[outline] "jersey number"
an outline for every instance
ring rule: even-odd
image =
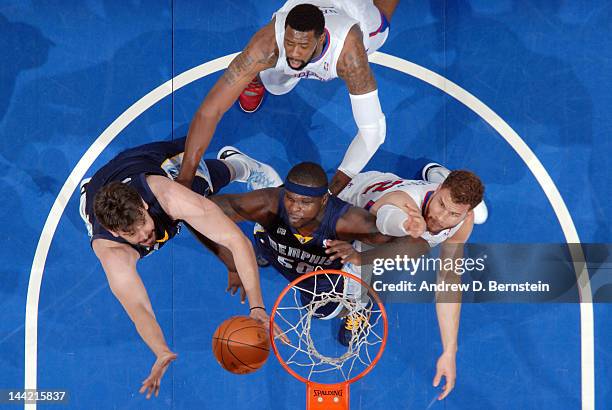
[[[404,182],[403,180],[398,180],[392,181],[388,180],[390,181],[384,181],[373,184],[367,187],[362,193],[363,194],[367,194],[369,191],[374,192],[381,192],[389,189]]]
[[[316,268],[311,265],[304,262],[300,261],[295,268],[295,271],[299,274],[304,274],[312,271]],[[283,266],[288,269],[294,269],[293,265],[295,262],[294,260],[283,256],[278,255],[278,262]]]

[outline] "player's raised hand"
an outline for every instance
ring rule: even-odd
[[[404,224],[404,229],[408,232],[411,237],[416,238],[421,237],[426,230],[426,222],[423,217],[420,210],[410,204],[406,204],[408,212],[409,217]]]
[[[340,259],[342,263],[353,263],[354,265],[361,266],[361,255],[358,251],[354,249],[351,243],[339,240],[326,240],[325,243],[326,251],[325,251],[331,261],[338,259]]]
[[[228,285],[225,292],[229,291],[231,296],[235,295],[239,289],[240,291],[240,297],[241,303],[245,304],[246,296],[246,292],[244,288],[240,278],[237,272],[233,271],[228,271]]]
[[[146,393],[146,398],[149,399],[153,393],[157,398],[160,388],[161,380],[171,362],[177,359],[177,355],[170,351],[166,351],[157,356],[156,361],[153,366],[149,376],[142,382],[142,386],[139,391],[141,394]]]
[[[445,384],[442,388],[442,393],[438,396],[438,400],[442,400],[448,396],[455,386],[456,378],[456,362],[454,353],[443,353],[438,359],[436,367],[436,374],[433,381],[433,386],[438,387],[443,376],[445,379]]]

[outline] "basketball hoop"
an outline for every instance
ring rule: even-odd
[[[320,270],[308,273],[291,282],[279,295],[270,315],[270,338],[273,350],[279,361],[286,371],[307,385],[307,410],[349,410],[349,385],[363,377],[372,370],[381,357],[386,344],[388,329],[386,312],[380,298],[370,286],[358,277],[339,270]],[[321,353],[314,340],[313,327],[313,320],[322,320],[320,312],[329,304],[327,311],[334,308],[334,314],[341,310],[358,325],[353,326],[347,348],[335,340],[327,344],[347,350],[338,356]],[[283,335],[289,339],[288,343],[278,343],[273,335],[274,323],[280,328]],[[377,352],[370,351],[377,348]],[[353,291],[347,291],[350,287]]]

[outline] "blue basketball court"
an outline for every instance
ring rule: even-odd
[[[137,265],[169,345],[179,356],[163,378],[159,397],[148,401],[137,392],[155,360],[110,290],[103,271],[91,249],[78,207],[78,184],[122,150],[152,141],[184,137],[196,108],[232,58],[281,5],[282,1],[98,0],[41,2],[28,0],[0,2],[0,162],[2,167],[0,221],[3,227],[0,275],[0,390],[29,388],[69,390],[68,405],[32,405],[27,408],[114,409],[305,409],[305,386],[287,374],[273,355],[260,371],[239,377],[220,368],[210,350],[214,329],[229,316],[249,314],[247,307],[225,292],[227,277],[225,267],[185,230],[161,250]],[[611,243],[612,151],[612,3],[607,1],[459,0],[455,1],[401,1],[394,15],[387,43],[371,59],[387,124],[387,139],[366,168],[410,176],[408,162],[421,157],[434,158],[450,167],[472,169],[484,180],[490,220],[474,229],[471,243]],[[386,351],[371,373],[351,387],[351,409],[612,409],[612,306],[608,304],[465,304],[462,308],[455,389],[445,401],[434,400],[439,390],[431,386],[441,346],[434,304],[388,304],[389,336]],[[341,79],[327,83],[303,80],[289,95],[268,96],[260,111],[249,116],[235,106],[224,115],[205,157],[212,157],[224,145],[234,145],[255,158],[273,165],[282,176],[299,161],[315,161],[332,176],[356,130],[346,89]],[[286,282],[271,267],[260,271],[265,302],[270,307]],[[225,192],[240,192],[246,189],[235,183]]]

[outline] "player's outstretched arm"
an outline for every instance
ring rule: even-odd
[[[371,264],[374,259],[381,258],[393,258],[397,255],[420,255],[430,250],[427,242],[419,238],[405,237],[395,237],[383,234],[379,230],[377,226],[377,218],[369,212],[360,208],[352,207],[337,221],[336,230],[339,240],[328,241],[326,253],[334,260],[340,258],[343,263],[350,262],[359,265]],[[356,240],[375,246],[372,250],[357,253],[348,242]]]
[[[200,195],[165,177],[152,175],[147,177],[148,184],[163,208],[174,220],[183,220],[201,234],[213,241],[229,249],[232,253],[236,268],[244,287],[251,308],[264,307],[255,255],[250,241],[230,218],[226,216],[220,208],[211,201]]]
[[[439,395],[437,400],[442,400],[448,396],[455,386],[456,378],[456,355],[458,347],[457,339],[460,319],[461,301],[461,291],[449,291],[445,292],[438,292],[436,295],[436,312],[443,349],[443,351],[436,363],[436,373],[433,380],[433,386],[438,387],[444,376],[445,382]],[[459,258],[463,256],[462,248],[463,244],[443,244],[441,250],[440,257],[443,261],[447,258]],[[460,276],[451,271],[441,271],[438,275],[438,283],[447,283],[449,284],[461,282]]]
[[[358,132],[346,152],[342,162],[332,180],[330,187],[331,193],[338,194],[354,176],[361,171],[383,142],[386,134],[386,124],[378,96],[377,85],[370,67],[366,51],[364,47],[361,30],[356,24],[350,30],[345,41],[337,66],[338,76],[344,80],[348,89],[354,118],[358,128]]]
[[[407,192],[401,191],[396,191],[386,194],[378,200],[369,211],[376,214],[376,224],[381,233],[395,237],[410,236],[414,238],[418,238],[426,231],[426,223],[416,202]]]
[[[199,162],[203,154],[206,150],[211,140],[217,125],[225,113],[232,105],[251,80],[260,72],[275,65],[277,57],[275,51],[276,43],[274,37],[274,20],[258,31],[239,55],[234,58],[219,80],[215,84],[203,101],[191,121],[186,142],[183,160],[177,181],[185,186],[190,187]]]
[[[444,376],[445,384],[441,393],[437,399],[441,400],[446,398],[454,388],[456,380],[456,356],[458,345],[457,339],[460,321],[461,299],[461,291],[450,291],[444,292],[437,292],[436,297],[436,313],[440,330],[443,351],[436,363],[436,374],[432,384],[437,387]],[[450,238],[441,245],[440,259],[445,260],[449,258],[454,259],[463,258],[463,246],[468,240],[473,228],[473,214],[470,213],[459,230]],[[461,276],[453,271],[439,271],[438,276],[438,282],[453,283],[461,283]]]
[[[278,207],[279,191],[280,188],[264,188],[241,194],[229,194],[215,195],[209,198],[213,202],[222,209],[223,212],[234,222],[250,221],[266,225],[271,219],[275,217]]]
[[[232,296],[240,290],[240,297],[241,303],[245,303],[246,299],[246,293],[236,269],[232,254],[230,250],[212,241],[187,224],[185,225],[196,238],[201,243],[221,260],[228,270],[228,285],[225,292],[229,292]]]
[[[376,225],[376,217],[364,209],[352,207],[337,221],[336,230],[339,239],[346,241],[358,240],[370,244],[376,244],[385,243],[390,241],[394,238],[381,234]]]
[[[156,319],[146,290],[136,269],[136,264],[139,257],[138,253],[128,245],[102,239],[95,239],[92,244],[94,252],[100,261],[106,274],[111,290],[122,305],[135,326],[142,339],[156,355],[156,360],[149,375],[143,382],[140,392],[146,393],[148,399],[153,394],[158,395],[162,378],[170,363],[176,359],[177,355],[170,350],[166,342],[162,331]]]

